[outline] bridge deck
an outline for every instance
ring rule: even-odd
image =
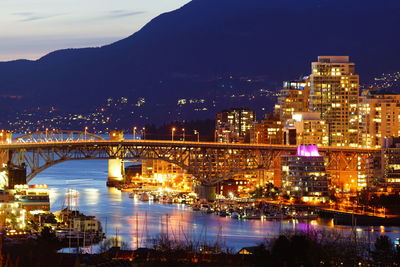
[[[256,144],[228,143],[204,142],[182,141],[152,140],[124,140],[120,141],[108,140],[80,140],[78,141],[59,141],[37,142],[33,142],[25,143],[21,142],[5,143],[0,143],[0,149],[22,149],[43,148],[52,147],[75,146],[89,145],[92,146],[116,146],[120,145],[131,146],[144,146],[167,147],[207,148],[216,149],[238,149],[261,150],[270,150],[293,151],[297,150],[297,146],[291,145]],[[319,147],[319,151],[324,152],[372,153],[380,151],[380,149],[374,148],[341,147]]]

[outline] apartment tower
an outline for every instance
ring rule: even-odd
[[[309,106],[311,112],[320,112],[321,118],[327,122],[328,126],[329,146],[350,146],[354,147],[358,146],[358,132],[359,128],[358,117],[359,87],[359,76],[355,74],[355,64],[349,61],[349,56],[319,56],[318,61],[312,63],[312,73],[310,76],[310,99]]]

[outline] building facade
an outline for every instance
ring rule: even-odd
[[[284,128],[285,144],[288,145],[311,145],[328,146],[329,142],[328,133],[328,126],[325,121],[320,118],[320,114],[316,112],[304,112],[300,113],[294,113],[291,120],[287,120]]]
[[[383,191],[391,193],[394,192],[400,192],[400,137],[395,138],[392,137],[384,139],[381,152],[378,156],[374,161],[375,163],[374,168],[375,166],[375,177],[371,177],[375,183],[375,186],[382,189]]]
[[[360,100],[360,135],[361,145],[364,147],[380,148],[384,139],[388,137],[396,137],[400,136],[400,95],[387,90],[371,91],[373,90],[363,90]]]
[[[250,132],[250,142],[257,144],[257,143],[262,144],[283,144],[283,124],[278,114],[266,114],[264,120],[258,123],[255,123],[253,127]]]
[[[294,197],[302,200],[306,202],[315,201],[324,202],[328,200],[328,182],[324,159],[319,153],[316,145],[302,145],[298,146],[297,155],[286,155],[282,156],[282,189],[284,193],[291,197]]]
[[[287,81],[283,82],[283,87],[278,98],[278,102],[275,106],[274,113],[278,115],[283,123],[287,121],[287,120],[291,119],[294,113],[303,112],[308,112],[309,101],[310,85],[309,79],[310,78],[306,77],[301,80]]]
[[[349,57],[345,56],[319,56],[317,62],[312,62],[312,73],[310,76],[310,101],[309,103],[310,111],[320,113],[322,118],[327,122],[329,128],[328,132],[329,142],[330,146],[347,146],[356,147],[359,143],[358,137],[359,125],[358,115],[359,93],[359,76],[355,74],[355,64],[349,61]]]
[[[142,175],[131,181],[137,184],[142,184],[143,187],[154,188],[164,188],[179,189],[185,191],[190,191],[192,184],[192,175],[188,174],[186,170],[182,168],[175,164],[161,160],[149,159],[147,160],[142,160]]]
[[[250,131],[254,125],[256,120],[256,116],[255,112],[247,108],[234,108],[234,109],[222,111],[222,112],[217,114],[216,119],[216,142],[235,143],[242,143],[250,141]]]

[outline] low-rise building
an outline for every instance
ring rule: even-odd
[[[50,211],[50,201],[48,187],[47,185],[29,185],[26,184],[22,185],[15,185],[13,190],[15,199],[19,204],[20,202],[21,207],[31,214],[47,212]]]
[[[78,217],[74,217],[72,220],[73,230],[77,232],[101,232],[102,230],[101,224],[95,217],[91,216],[80,216]]]
[[[1,190],[0,193],[0,227],[3,226],[6,228],[14,230],[24,230],[26,226],[26,211],[22,208],[20,203],[14,200],[12,196],[9,191],[5,191]]]
[[[257,144],[257,143],[262,144],[283,144],[283,125],[278,114],[266,114],[264,118],[261,122],[253,124],[255,125],[250,132],[250,142]]]

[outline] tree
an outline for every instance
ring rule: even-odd
[[[395,253],[394,249],[394,245],[388,236],[384,235],[382,236],[381,236],[376,240],[374,245],[375,249],[375,250],[371,252],[374,262],[379,265],[389,265],[394,262]]]
[[[38,242],[42,245],[48,248],[48,249],[57,250],[60,248],[61,244],[61,243],[54,232],[50,227],[44,227],[41,232],[38,238]]]
[[[128,245],[127,243],[122,241],[116,237],[112,237],[104,240],[99,244],[99,251],[100,253],[104,253],[106,252],[113,247],[115,247],[117,246],[122,249],[128,249]]]

